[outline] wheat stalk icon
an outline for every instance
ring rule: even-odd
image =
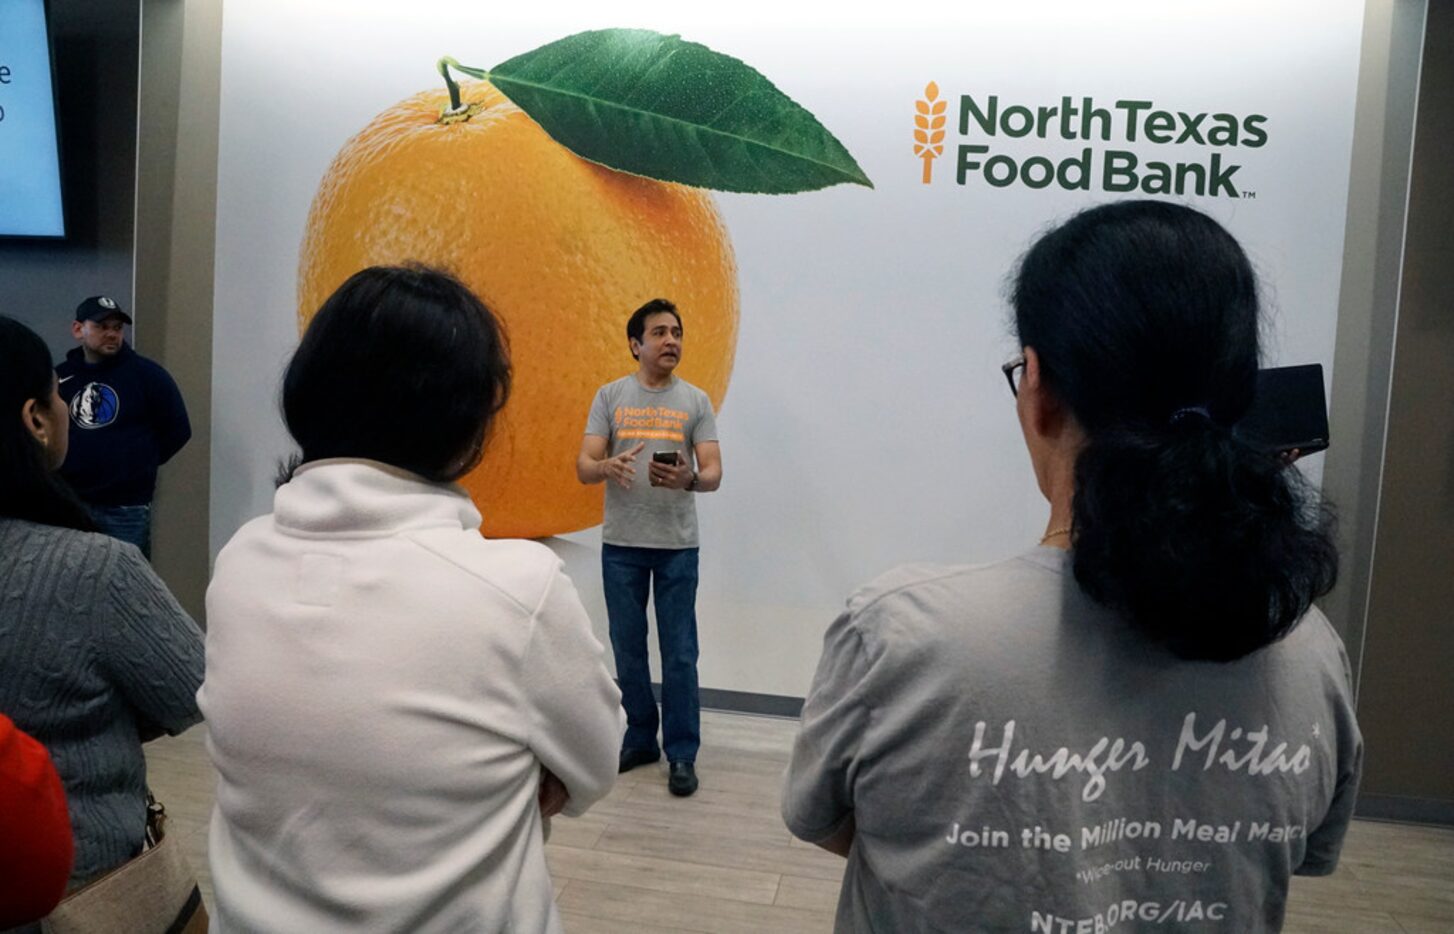
[[[939,99],[939,89],[937,83],[930,81],[925,89],[925,98],[915,102],[916,111],[914,136],[915,142],[914,153],[923,160],[922,182],[927,185],[931,182],[933,160],[942,154],[943,148],[946,102]]]

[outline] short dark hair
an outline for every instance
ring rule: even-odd
[[[9,317],[0,316],[0,498],[0,516],[84,531],[95,531],[96,527],[89,512],[68,485],[49,469],[44,449],[25,427],[18,415],[27,401],[49,404],[56,385],[49,349],[43,340],[25,325]]]
[[[676,319],[679,326],[683,326],[681,317],[675,304],[665,298],[654,298],[635,310],[628,320],[626,327],[628,342],[632,340],[640,341],[644,340],[645,322],[650,316],[660,313],[671,313]],[[638,358],[636,352],[632,351],[633,357]]]
[[[512,373],[503,329],[483,302],[452,275],[421,265],[370,267],[351,276],[323,304],[310,323],[286,371],[282,391],[282,413],[289,431],[301,449],[301,463],[336,457],[373,459],[440,482],[456,480],[478,463],[492,421],[508,400]]]
[[[1089,596],[1123,614],[1138,630],[1184,657],[1227,661],[1247,654],[1284,636],[1336,580],[1337,560],[1330,509],[1295,471],[1240,441],[1230,429],[1252,403],[1259,363],[1259,306],[1256,276],[1241,246],[1219,223],[1192,208],[1165,202],[1137,199],[1083,211],[1041,237],[1021,260],[1012,295],[1020,344],[1037,350],[1046,385],[1069,407],[1088,438],[1076,461],[1072,522],[1074,577]]]

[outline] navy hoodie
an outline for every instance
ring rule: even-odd
[[[85,502],[98,506],[140,505],[152,502],[158,469],[190,440],[191,429],[185,406],[175,382],[159,364],[137,353],[126,343],[116,355],[91,365],[77,346],[57,368],[60,394],[70,407],[71,423],[69,450],[60,472]]]

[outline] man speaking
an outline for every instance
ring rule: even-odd
[[[620,756],[620,772],[659,760],[663,747],[669,763],[669,791],[678,796],[692,795],[698,784],[694,766],[700,740],[695,603],[698,575],[698,532],[694,495],[719,489],[722,472],[715,418],[707,393],[673,375],[682,355],[683,324],[675,305],[656,298],[632,313],[626,328],[629,349],[639,365],[636,372],[600,387],[593,401],[577,466],[578,479],[587,485],[607,481],[602,552],[603,581],[612,647],[628,725]],[[662,665],[661,744],[657,740],[658,713],[651,689],[647,649],[647,601],[653,586]]]

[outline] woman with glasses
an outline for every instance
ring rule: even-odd
[[[1352,810],[1361,755],[1343,644],[1312,601],[1332,588],[1337,558],[1326,512],[1295,470],[1239,442],[1230,429],[1252,402],[1259,359],[1259,307],[1254,272],[1238,243],[1207,215],[1169,203],[1136,200],[1087,210],[1042,236],[1021,261],[1012,292],[1021,356],[1005,366],[1036,480],[1051,508],[1039,546],[1006,561],[982,567],[904,567],[858,591],[828,631],[787,780],[782,812],[794,835],[848,857],[837,914],[839,931],[924,931],[1280,930],[1290,875],[1332,872]]]

